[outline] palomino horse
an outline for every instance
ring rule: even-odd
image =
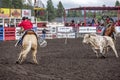
[[[29,30],[29,32],[28,30],[23,38],[22,45],[22,49],[19,56],[17,61],[16,62],[16,63],[20,63],[21,64],[25,59],[27,55],[30,51],[31,50],[32,50],[32,54],[33,60],[35,64],[38,64],[36,57],[37,50],[38,42],[37,36],[33,30]]]

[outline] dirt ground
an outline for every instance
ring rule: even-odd
[[[108,54],[104,55],[107,57],[105,59],[99,58],[97,60],[96,56],[92,50],[90,46],[82,43],[83,38],[79,38],[77,39],[68,39],[68,40],[67,44],[63,44],[65,43],[65,39],[59,39],[47,40],[48,44],[48,46],[44,48],[42,48],[38,47],[37,58],[37,59],[39,63],[38,65],[33,64],[31,53],[29,54],[28,54],[27,58],[23,64],[15,64],[15,62],[17,59],[20,52],[20,48],[18,47],[15,48],[14,45],[17,42],[15,41],[1,41],[0,44],[0,80],[120,80],[120,58],[116,59],[115,55],[111,49],[108,53]],[[117,41],[116,48],[118,52],[119,57],[120,55],[120,39],[118,36]]]

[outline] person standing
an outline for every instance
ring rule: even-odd
[[[42,31],[42,39],[44,40],[46,36],[46,31],[48,31],[44,28]]]

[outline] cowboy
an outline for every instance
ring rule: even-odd
[[[111,27],[109,26],[114,26],[114,25],[113,21],[110,21],[109,24],[105,25],[107,26],[102,28],[102,32],[101,35],[104,36],[107,28]],[[115,35],[113,31],[112,34],[110,36],[114,39],[115,39]]]
[[[105,34],[106,29],[109,27],[110,27],[111,24],[107,24],[105,27],[104,25],[102,29],[101,33],[102,31],[101,35],[104,36]]]
[[[32,30],[33,26],[32,22],[27,18],[29,17],[24,17],[23,16],[22,21],[17,25],[22,28],[21,29],[20,33],[23,33],[22,37],[19,39],[15,46],[23,44],[22,43],[22,39],[24,35],[26,32],[26,31],[31,30]]]
[[[28,18],[29,17],[23,17],[22,20],[18,25],[18,26],[23,28],[25,32],[25,30],[31,30],[33,28],[33,24],[32,23]]]

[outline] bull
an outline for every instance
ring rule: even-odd
[[[117,58],[119,57],[117,53],[117,50],[116,50],[114,42],[112,38],[108,36],[103,36],[95,34],[85,34],[83,39],[83,43],[86,43],[91,45],[92,46],[92,50],[95,52],[97,57],[99,57],[98,54],[99,52],[98,51],[100,51],[100,53],[101,53],[104,58],[106,56],[104,56],[106,52],[108,52],[109,47],[111,47],[115,54]]]

